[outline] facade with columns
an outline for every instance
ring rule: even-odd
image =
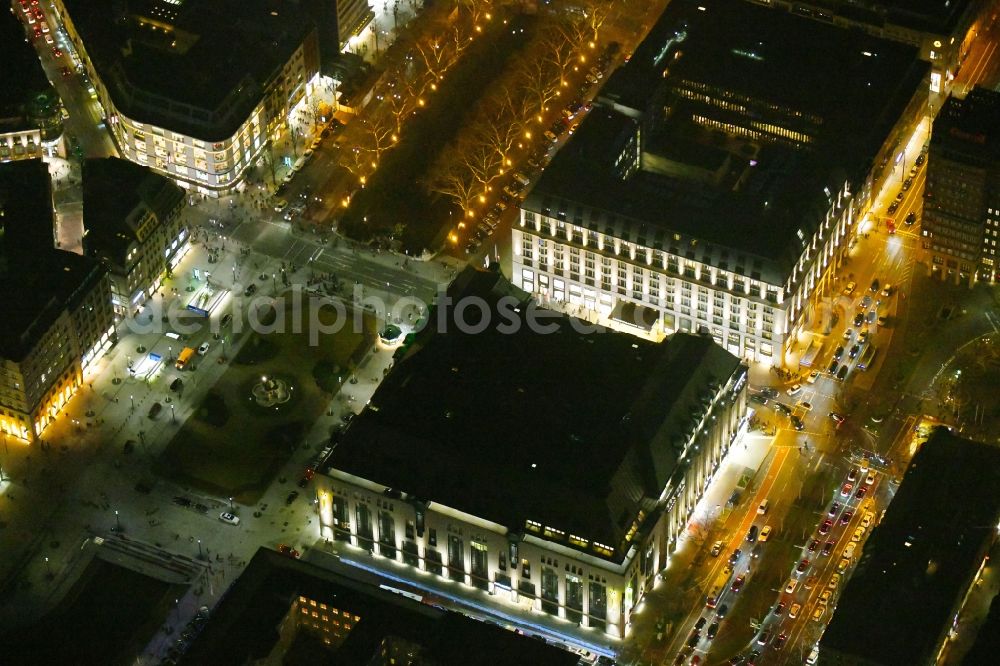
[[[647,333],[653,337],[679,331],[706,332],[730,352],[747,360],[783,364],[799,333],[821,317],[821,300],[839,291],[833,284],[833,271],[847,255],[852,238],[862,227],[873,198],[892,173],[895,157],[926,109],[928,67],[915,48],[740,2],[721,2],[712,7],[685,0],[673,2],[628,63],[613,74],[573,137],[560,149],[524,201],[512,234],[512,282],[542,300],[596,321],[622,320],[622,311],[644,310]],[[760,53],[729,48],[748,24],[761,25]],[[777,86],[775,79],[798,80],[824,72],[823,93]],[[832,104],[825,96],[858,102]]]
[[[350,546],[371,563],[417,584],[433,575],[456,594],[497,606],[551,615],[597,631],[609,643],[624,636],[632,610],[665,567],[694,514],[698,502],[726,454],[746,430],[747,367],[707,337],[680,333],[658,344],[612,332],[574,334],[576,320],[544,310],[546,322],[559,327],[552,335],[529,333],[494,335],[495,330],[473,335],[426,333],[401,357],[364,412],[353,421],[315,478],[321,533],[326,539]],[[511,358],[514,351],[527,372],[480,361],[489,358]],[[559,348],[569,348],[577,367],[568,372]],[[620,380],[609,376],[613,367],[624,368]],[[535,306],[518,300],[518,314]]]

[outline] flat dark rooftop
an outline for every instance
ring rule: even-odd
[[[51,86],[41,66],[37,53],[27,40],[24,24],[10,9],[10,3],[0,13],[0,63],[4,63],[0,68],[0,133],[29,130],[35,125],[28,121],[25,106],[35,95],[49,90]],[[13,12],[21,13],[20,5],[15,3]]]
[[[141,205],[158,215],[161,219],[184,199],[184,191],[170,180],[142,166],[126,160],[115,158],[86,159],[82,172],[83,194],[83,216],[87,233],[84,239],[85,251],[90,256],[104,256],[119,264],[125,261],[125,253],[131,243],[138,240],[135,225],[130,223],[129,216],[134,209]]]
[[[225,139],[237,129],[260,100],[268,78],[291,54],[312,27],[301,8],[274,0],[188,0],[176,4],[162,0],[65,0],[65,5],[98,72],[119,110],[136,121],[147,122],[209,141]],[[185,114],[191,118],[211,115],[210,124],[184,120]]]
[[[0,164],[0,298],[0,302],[6,303],[0,334],[0,357],[19,361],[43,332],[47,330],[66,304],[74,302],[104,270],[95,260],[54,248],[52,200],[48,170],[42,160],[32,159]]]
[[[825,646],[844,655],[854,655],[871,661],[865,663],[900,664],[932,663],[935,641],[951,622],[951,607],[965,592],[963,586],[980,566],[980,550],[984,542],[994,540],[1000,511],[1000,449],[961,438],[939,427],[913,458],[901,484],[884,517],[866,543],[859,564],[840,598],[834,615],[821,640],[821,654]]]
[[[465,297],[481,298],[493,311],[491,325],[481,332],[463,332],[453,322],[454,309],[443,315],[435,330],[425,330],[375,393],[368,408],[354,422],[327,462],[329,466],[429,501],[435,501],[520,532],[528,519],[617,548],[643,497],[657,497],[677,467],[677,452],[670,438],[689,427],[693,407],[712,380],[723,386],[739,367],[739,360],[701,336],[677,335],[659,344],[612,332],[584,333],[573,327],[591,325],[521,302],[518,313],[507,307],[505,320],[497,317],[498,285],[509,284],[494,273],[468,269],[457,278],[449,293],[457,304]],[[526,320],[530,309],[541,313],[537,319],[553,332],[534,333]],[[502,321],[518,321],[517,332],[504,332]]]
[[[802,251],[795,231],[810,235],[830,206],[829,192],[836,192],[846,179],[858,186],[892,128],[920,86],[927,69],[915,48],[737,0],[673,0],[631,59],[612,75],[598,97],[599,104],[643,111],[660,108],[663,96],[674,109],[668,120],[654,119],[645,131],[652,147],[658,134],[698,136],[708,152],[717,150],[718,137],[695,126],[691,116],[705,115],[721,123],[759,123],[783,127],[810,137],[808,146],[765,143],[737,189],[724,177],[719,186],[641,171],[624,183],[599,162],[582,156],[599,152],[600,134],[588,132],[589,116],[545,171],[528,200],[528,209],[546,208],[540,197],[580,202],[609,216],[619,215],[640,224],[690,236],[787,263]],[[746,112],[723,110],[696,100],[682,100],[672,91],[699,86],[727,92]],[[694,164],[714,163],[712,159],[695,159]],[[747,156],[736,167],[741,169],[751,162]]]
[[[974,0],[882,0],[874,4],[879,14],[884,14],[889,22],[934,34],[952,35],[958,26],[960,17]],[[840,11],[851,7],[851,0],[841,0]]]
[[[959,153],[980,152],[985,157],[989,155],[1000,156],[1000,92],[977,86],[963,98],[949,97],[945,102],[934,120],[934,131],[931,146],[952,149]]]
[[[534,639],[381,589],[372,575],[340,565],[333,571],[261,548],[215,609],[203,632],[192,645],[182,663],[221,666],[247,664],[268,656],[279,639],[278,631],[293,602],[301,596],[360,617],[344,641],[337,648],[329,648],[301,631],[279,663],[295,665],[365,666],[380,654],[383,639],[395,637],[419,646],[419,655],[430,663],[445,666],[520,666],[526,664],[572,666],[579,661],[576,655]]]

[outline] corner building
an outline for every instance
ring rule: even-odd
[[[53,201],[48,169],[41,160],[24,160],[0,165],[0,294],[7,306],[0,332],[0,431],[27,442],[35,442],[83,382],[85,369],[116,341],[114,316],[110,300],[111,287],[108,272],[99,261],[53,247]]]
[[[87,159],[83,166],[83,209],[86,232],[83,241],[85,255],[100,259],[109,270],[112,288],[111,297],[116,316],[121,320],[138,311],[160,286],[163,280],[181,260],[189,247],[188,230],[184,214],[187,207],[183,191],[171,180],[148,169],[118,158]]]
[[[240,186],[250,168],[261,158],[288,123],[297,105],[306,102],[318,80],[320,59],[317,30],[302,10],[289,3],[277,5],[261,0],[189,0],[183,3],[162,0],[122,3],[105,0],[55,0],[54,5],[92,83],[121,156],[175,179],[181,186],[213,197]]]
[[[539,307],[496,274],[467,268],[449,289],[450,305],[431,313],[434,324],[398,353],[396,365],[366,407],[342,435],[316,479],[322,536],[343,545],[342,559],[356,558],[419,584],[431,575],[451,593],[500,611],[515,608],[568,621],[574,628],[593,630],[592,639],[609,645],[624,636],[631,612],[667,563],[699,500],[727,451],[745,430],[747,367],[706,337],[678,333],[660,344],[611,331],[585,332],[586,323]],[[533,312],[548,331],[531,326]]]
[[[706,332],[733,354],[749,360],[782,364],[806,323],[824,315],[819,302],[838,293],[832,278],[878,189],[892,171],[893,159],[926,109],[928,64],[919,60],[916,48],[735,0],[673,0],[631,59],[611,75],[588,116],[554,158],[521,206],[521,219],[512,231],[512,283],[549,304],[593,321],[616,322],[653,339],[676,332]]]

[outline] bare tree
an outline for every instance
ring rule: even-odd
[[[468,15],[473,26],[477,26],[481,24],[483,20],[492,15],[495,5],[494,0],[456,0],[456,4],[459,9]]]
[[[395,121],[390,110],[383,107],[361,120],[367,137],[366,148],[368,153],[372,158],[372,169],[376,168],[383,152],[395,143]]]
[[[533,99],[534,106],[539,114],[544,111],[549,103],[558,96],[559,91],[557,82],[550,69],[549,64],[542,60],[526,60],[521,67],[521,78],[527,91],[529,92]]]
[[[432,82],[439,81],[458,58],[465,47],[466,38],[460,35],[460,31],[456,26],[445,36],[434,39],[426,43],[422,42],[417,43],[415,49],[422,59],[424,67]]]
[[[474,140],[466,146],[459,147],[462,158],[462,164],[469,172],[477,185],[477,189],[480,195],[485,197],[491,184],[500,175],[504,159],[487,143]]]
[[[535,98],[522,87],[504,86],[501,90],[501,99],[498,105],[504,113],[510,117],[516,133],[520,136],[527,130],[538,111]]]
[[[446,197],[458,206],[464,217],[470,209],[478,183],[472,176],[468,168],[457,161],[449,160],[440,164],[430,175],[425,184],[429,192]]]
[[[585,10],[586,22],[590,30],[590,40],[596,43],[598,39],[600,29],[611,13],[614,3],[606,0],[583,0],[582,4]]]
[[[568,85],[566,79],[577,59],[575,51],[575,45],[562,30],[554,30],[544,44],[543,59],[552,66],[558,78],[558,84],[560,88],[564,88]]]
[[[562,32],[568,41],[577,48],[583,48],[591,38],[592,32],[589,21],[579,16],[570,15],[565,18],[567,19],[559,23],[558,30]]]
[[[521,135],[521,119],[509,113],[507,109],[499,108],[497,114],[485,117],[483,122],[477,127],[476,138],[482,146],[490,152],[496,162],[495,166],[497,176],[504,171],[510,163],[510,155]]]
[[[386,98],[385,102],[394,122],[393,142],[397,141],[402,134],[402,129],[406,119],[413,114],[418,106],[418,102],[420,95],[408,87],[400,85],[396,85]]]

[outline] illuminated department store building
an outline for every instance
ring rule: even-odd
[[[297,108],[306,105],[319,78],[320,57],[316,26],[293,7],[280,11],[262,0],[233,0],[170,2],[163,0],[105,4],[104,11],[94,11],[94,0],[55,0],[56,9],[81,61],[79,69],[88,77],[122,157],[170,176],[185,188],[212,197],[241,187],[249,169],[263,156],[271,160],[267,147],[286,129]]]

